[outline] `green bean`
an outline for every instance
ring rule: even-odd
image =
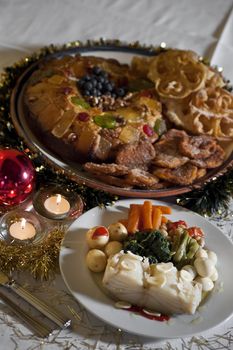
[[[199,245],[195,239],[191,238],[190,242],[189,243],[187,254],[187,259],[190,259],[191,260],[194,256],[199,248]]]
[[[187,231],[185,229],[181,237],[180,242],[179,248],[177,250],[173,258],[173,259],[175,262],[179,262],[183,259],[186,259],[186,250],[188,243],[189,245],[190,237]]]

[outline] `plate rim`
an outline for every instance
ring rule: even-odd
[[[22,92],[21,87],[25,88],[28,78],[41,63],[53,57],[58,57],[67,54],[74,54],[99,51],[122,52],[144,55],[145,56],[153,56],[156,52],[158,53],[167,49],[157,46],[146,47],[138,43],[125,43],[118,41],[116,43],[107,43],[97,44],[95,43],[87,45],[82,45],[75,47],[63,49],[47,55],[33,63],[20,75],[12,91],[10,99],[10,116],[17,133],[24,141],[29,148],[31,150],[40,156],[47,165],[52,168],[55,172],[66,175],[69,179],[74,181],[78,184],[88,186],[95,189],[101,186],[101,190],[105,191],[109,193],[126,197],[141,198],[158,198],[175,196],[199,189],[223,175],[233,167],[233,151],[231,154],[220,167],[214,169],[210,169],[206,176],[202,179],[198,180],[194,183],[190,185],[179,186],[179,185],[167,188],[150,190],[138,189],[129,189],[111,185],[105,183],[85,172],[73,168],[70,163],[66,163],[57,155],[46,147],[40,147],[41,141],[32,133],[36,139],[36,143],[27,135],[19,115],[18,106],[18,101]],[[56,163],[58,162],[64,163],[62,166]],[[55,161],[50,158],[48,154],[55,159]],[[87,177],[86,177],[79,173],[87,174]]]
[[[182,337],[186,337],[201,333],[212,329],[216,327],[221,325],[226,322],[232,317],[233,313],[233,307],[226,317],[219,322],[203,329],[199,329],[194,332],[188,332],[180,334],[173,334],[169,336],[168,334],[164,335],[159,334],[157,336],[150,333],[144,333],[132,330],[127,329],[113,322],[109,318],[107,319],[96,313],[84,302],[75,296],[70,285],[67,280],[62,267],[62,254],[65,254],[66,249],[72,249],[71,247],[66,246],[66,239],[70,229],[72,229],[72,225],[79,220],[81,220],[82,216],[101,209],[100,207],[96,206],[83,214],[76,220],[75,220],[67,231],[62,241],[59,256],[59,265],[61,274],[65,284],[70,292],[77,301],[87,310],[96,317],[100,319],[104,322],[110,324],[111,326],[120,328],[129,333],[136,334],[140,336],[152,337],[153,338],[169,339]],[[219,228],[212,223],[208,221],[200,215],[192,211],[174,204],[166,202],[160,200],[152,199],[153,203],[155,201],[160,205],[170,205],[173,209],[188,213],[206,223],[209,227],[214,229],[223,236],[227,244],[229,243],[233,253],[233,243],[227,235],[222,232]],[[115,205],[117,204],[133,202],[143,201],[142,197],[133,199],[129,198],[116,201]],[[105,208],[115,207],[110,205]],[[215,294],[219,294],[217,291]],[[185,316],[184,314],[180,317]],[[210,307],[210,305],[207,306]]]

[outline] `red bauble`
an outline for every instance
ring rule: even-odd
[[[23,153],[13,149],[0,149],[0,205],[15,205],[20,203],[24,201],[29,195],[32,191],[34,187],[35,181],[35,171],[31,162],[29,158]]]

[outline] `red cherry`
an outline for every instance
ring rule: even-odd
[[[151,137],[154,133],[153,129],[147,124],[146,123],[143,127],[143,132],[149,137]]]
[[[67,95],[73,92],[73,89],[70,87],[63,87],[61,90],[63,94]]]
[[[80,121],[87,122],[90,118],[89,114],[85,112],[80,112],[77,116]]]

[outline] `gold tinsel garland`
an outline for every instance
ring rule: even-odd
[[[8,244],[4,241],[0,241],[0,270],[6,273],[10,273],[14,271],[27,271],[31,273],[33,277],[37,279],[46,280],[54,276],[55,273],[59,271],[58,268],[58,260],[61,242],[64,236],[65,231],[64,227],[56,227],[48,233],[47,237],[40,243],[36,244],[28,244],[24,245],[20,244]]]

